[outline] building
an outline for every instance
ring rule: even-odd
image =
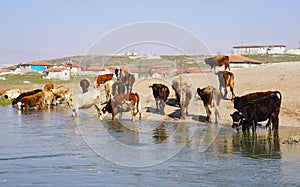
[[[252,59],[245,57],[237,55],[231,55],[229,56],[230,66],[232,68],[245,68],[252,67],[260,65],[267,63],[267,61],[262,60],[258,60]]]
[[[70,71],[64,68],[49,68],[43,71],[44,72],[46,76],[45,78],[48,79],[54,79],[69,80],[70,78]]]
[[[54,66],[54,64],[52,64],[45,62],[27,62],[25,63],[21,63],[21,65],[20,65],[22,68],[23,69],[31,71],[42,71],[50,67]]]
[[[282,54],[285,52],[286,48],[286,46],[282,44],[277,44],[279,45],[256,45],[238,46],[234,46],[233,49],[233,54],[236,55],[241,55],[258,54]]]

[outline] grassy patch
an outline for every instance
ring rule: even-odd
[[[4,98],[0,98],[0,106],[8,106],[12,104],[12,101]]]
[[[242,55],[244,56],[252,59],[259,60],[265,60],[269,62],[269,63],[284,62],[291,62],[300,61],[300,55],[284,54],[260,54],[258,55]]]

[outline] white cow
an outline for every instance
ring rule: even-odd
[[[82,93],[74,95],[75,94],[66,95],[66,101],[72,111],[72,116],[74,117],[78,116],[78,113],[79,109],[87,109],[93,107],[91,106],[95,106],[97,114],[100,118],[102,121],[101,102],[100,91],[98,90],[92,90],[94,91]]]
[[[22,92],[20,89],[8,89],[10,90],[6,90],[3,94],[4,98],[9,99],[14,99],[18,97]]]

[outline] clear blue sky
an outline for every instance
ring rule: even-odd
[[[170,23],[185,28],[203,40],[213,53],[230,53],[234,45],[259,44],[284,44],[289,48],[297,48],[300,37],[300,10],[300,1],[294,0],[253,0],[249,1],[235,0],[205,0],[201,1],[151,0],[127,0],[119,1],[109,0],[105,1],[97,0],[71,0],[20,0],[0,0],[0,21],[1,25],[0,36],[0,64],[16,64],[20,62],[32,61],[83,54],[92,43],[104,34],[116,28],[133,23],[147,21],[158,21]]]

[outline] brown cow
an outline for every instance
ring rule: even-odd
[[[113,78],[113,74],[102,74],[104,75],[99,75],[95,77],[94,84],[94,88],[97,88],[101,85],[99,84],[103,84],[107,81],[111,80]]]
[[[20,109],[20,110],[24,108],[24,106],[27,112],[29,108],[35,107],[39,105],[40,109],[43,109],[44,107],[44,102],[45,94],[42,90],[42,92],[39,92],[35,94],[23,97],[20,101],[19,103],[18,101],[18,109]]]
[[[44,91],[49,91],[53,89],[54,89],[54,85],[52,84],[46,84],[44,87]]]
[[[139,113],[139,120],[141,120],[141,109],[140,98],[138,94],[136,93],[129,93],[127,94],[121,94],[111,98],[107,104],[102,109],[103,114],[105,114],[107,112],[112,114],[112,120],[115,120],[115,115],[119,113],[120,113],[119,117],[121,120],[122,116],[122,112],[127,112],[131,111],[132,115],[132,121],[134,121],[134,117]]]
[[[218,75],[219,83],[219,89],[222,94],[222,89],[224,86],[224,91],[223,98],[227,99],[228,93],[228,88],[229,86],[232,96],[232,100],[235,96],[234,91],[234,74],[230,72],[223,70],[225,71],[220,71],[217,73],[216,74]]]
[[[152,88],[153,95],[155,99],[156,103],[156,109],[158,110],[160,109],[163,114],[165,114],[164,110],[165,106],[165,103],[170,93],[169,89],[166,85],[162,84],[155,84],[157,83],[150,85],[149,88]]]
[[[215,70],[216,66],[220,66],[220,67],[224,65],[225,65],[225,71],[228,68],[230,72],[230,65],[229,56],[221,55],[219,55],[219,56],[207,58],[204,60],[206,64],[207,64],[212,68],[210,69],[214,72],[216,72]]]
[[[215,123],[218,123],[219,114],[218,107],[220,103],[221,96],[220,92],[216,88],[209,86],[202,89],[198,88],[197,88],[196,92],[203,102],[204,108],[205,106],[207,116],[206,119],[207,122],[211,122],[211,108],[214,107],[215,109]]]
[[[18,102],[20,102],[23,97],[35,94],[44,91],[41,89],[34,89],[36,90],[27,91],[20,94],[17,98],[13,99],[12,104],[14,106],[16,106]]]

